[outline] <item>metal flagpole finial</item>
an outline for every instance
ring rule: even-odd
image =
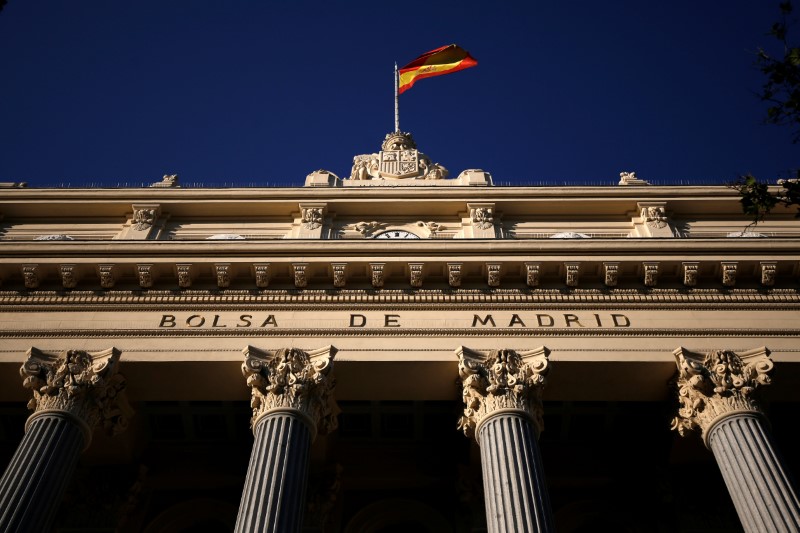
[[[399,75],[397,65],[395,61],[394,68],[394,92],[395,114],[395,132],[400,132],[399,121],[399,96],[398,92],[399,86]]]

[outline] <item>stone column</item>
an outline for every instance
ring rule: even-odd
[[[548,367],[548,350],[543,347],[530,351],[517,353],[513,350],[496,350],[487,355],[461,347],[457,352],[459,359],[459,372],[465,409],[458,426],[468,436],[474,436],[480,445],[488,531],[492,533],[513,532],[555,532],[537,441],[538,435],[543,428],[541,396]]]
[[[269,532],[299,532],[305,512],[305,501],[310,445],[317,432],[331,432],[336,426],[336,417],[332,410],[332,393],[335,383],[332,373],[335,348],[329,346],[308,353],[298,349],[282,349],[272,354],[248,346],[244,351],[245,361],[241,368],[251,390],[251,404],[253,411],[251,422],[255,438],[235,529],[238,533]]]
[[[756,388],[770,383],[769,373],[773,367],[768,350],[763,347],[739,354],[729,351],[716,351],[705,354],[698,354],[679,348],[674,352],[679,370],[678,384],[680,408],[671,426],[683,436],[693,430],[699,430],[706,445],[714,455],[745,531],[749,533],[762,532],[800,532],[800,502],[770,436],[765,416],[752,396]]]
[[[35,411],[26,422],[26,432],[0,481],[0,531],[31,532],[49,531],[54,517],[76,466],[81,451],[89,446],[93,429],[100,423],[114,434],[125,428],[130,410],[121,393],[125,386],[125,379],[117,372],[120,352],[113,348],[97,353],[71,350],[62,355],[51,355],[32,347],[20,371],[24,387],[32,389],[33,397],[27,406]]]

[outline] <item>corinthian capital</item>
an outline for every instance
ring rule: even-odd
[[[462,397],[465,405],[464,413],[457,426],[468,436],[476,435],[483,418],[499,410],[513,410],[522,411],[530,416],[536,427],[537,433],[543,429],[541,396],[545,383],[548,370],[548,349],[541,347],[530,351],[518,352],[508,349],[495,350],[487,354],[471,350],[462,346],[456,352],[459,358],[459,375],[462,387]]]
[[[120,433],[126,426],[131,411],[122,393],[126,385],[125,379],[118,371],[120,352],[113,347],[103,351],[94,353],[72,349],[62,354],[49,354],[32,347],[27,353],[27,359],[20,369],[24,387],[31,389],[34,395],[27,405],[35,414],[55,411],[66,412],[79,422],[84,429],[87,447],[91,437],[91,432],[99,423],[112,434]]]
[[[769,373],[774,365],[765,346],[737,354],[731,351],[713,351],[706,354],[699,354],[690,352],[681,347],[674,351],[679,372],[677,384],[680,405],[677,416],[672,420],[672,429],[677,430],[681,436],[692,430],[700,430],[705,441],[713,424],[723,417],[740,412],[762,412],[752,395],[756,388],[770,383]]]
[[[258,420],[271,411],[288,409],[298,411],[309,424],[312,436],[316,435],[317,427],[323,434],[336,429],[337,423],[332,407],[332,394],[335,384],[332,372],[336,349],[330,345],[307,353],[295,348],[287,348],[271,353],[249,346],[243,350],[245,360],[242,366],[242,371],[251,390],[251,406],[253,410],[251,425],[255,430]]]

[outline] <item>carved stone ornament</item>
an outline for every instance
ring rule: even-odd
[[[333,277],[333,283],[334,287],[340,288],[345,287],[346,283],[346,263],[332,263]]]
[[[37,236],[34,240],[39,241],[62,240],[72,241],[74,238],[68,235],[64,234],[52,234],[48,235]]]
[[[525,267],[526,283],[529,287],[535,287],[539,285],[540,281],[540,263],[528,262],[530,263],[525,263]]]
[[[307,264],[293,264],[294,282],[295,286],[299,288],[303,288],[307,286],[307,282],[306,273]]]
[[[518,352],[508,349],[496,350],[487,355],[461,347],[457,352],[459,359],[459,376],[462,388],[462,398],[464,402],[464,413],[458,423],[458,428],[468,436],[474,436],[476,430],[486,416],[500,409],[513,409],[523,411],[530,415],[539,433],[543,430],[541,397],[548,371],[548,350],[544,347],[525,352]]]
[[[721,262],[722,276],[722,282],[724,286],[728,287],[732,287],[736,285],[737,263],[735,262]]]
[[[566,277],[566,285],[570,287],[577,287],[579,282],[580,263],[565,263]]]
[[[192,264],[177,264],[176,269],[179,287],[183,288],[187,288],[191,287],[192,282],[191,273]]]
[[[659,263],[653,262],[647,262],[643,263],[644,275],[644,285],[648,287],[654,287],[658,284]]]
[[[371,280],[372,286],[376,288],[380,288],[384,286],[384,263],[370,263],[368,268],[369,268],[368,276],[369,276]]]
[[[302,226],[307,229],[316,229],[322,227],[323,217],[323,208],[319,207],[310,207],[306,208],[302,208],[301,213],[302,213],[301,218]]]
[[[777,269],[776,263],[772,262],[761,262],[761,284],[768,287],[772,286],[775,284]]]
[[[137,269],[138,279],[140,287],[144,288],[148,288],[152,287],[153,283],[152,266],[154,265],[148,264],[141,264],[137,265]]]
[[[493,209],[489,207],[479,207],[470,209],[470,216],[473,226],[482,229],[488,229],[492,227],[494,223],[493,213]]]
[[[161,181],[151,184],[150,187],[157,187],[170,188],[179,187],[179,179],[177,173],[172,175],[164,175]]]
[[[116,275],[114,264],[99,264],[98,267],[98,272],[100,280],[100,284],[102,288],[107,289],[113,288],[116,280],[115,273]]]
[[[462,263],[447,263],[448,273],[448,283],[450,287],[460,287],[462,280]]]
[[[620,180],[618,185],[650,185],[647,181],[636,177],[636,172],[619,172]]]
[[[607,262],[609,263],[603,263],[604,269],[604,284],[609,287],[614,287],[618,284],[619,264],[615,263]]]
[[[410,277],[410,286],[417,288],[422,287],[423,283],[423,263],[409,263]]]
[[[332,371],[336,348],[329,346],[309,352],[294,348],[281,349],[272,354],[249,346],[243,350],[245,359],[241,369],[251,392],[251,406],[252,410],[251,427],[255,427],[259,418],[274,409],[290,409],[297,410],[323,434],[334,430],[337,426],[337,420],[332,408],[332,394],[335,387],[335,381]],[[312,430],[312,438],[317,433]]]
[[[270,268],[270,263],[265,263],[263,264],[254,264],[254,270],[257,287],[261,288],[265,288],[269,286]]]
[[[78,282],[77,276],[75,270],[76,265],[72,264],[60,264],[59,267],[59,272],[61,279],[63,287],[66,288],[71,289],[76,287]]]
[[[132,223],[132,227],[137,230],[146,230],[152,227],[155,222],[156,216],[156,209],[148,208],[144,208],[140,209],[135,209],[133,213]]]
[[[658,206],[648,206],[646,207],[642,207],[641,212],[641,217],[647,226],[654,228],[663,228],[667,226],[667,216],[664,207]]]
[[[128,404],[120,395],[126,385],[125,379],[118,371],[120,352],[114,348],[94,353],[72,349],[61,355],[52,355],[31,347],[27,354],[27,359],[20,369],[23,386],[33,391],[33,397],[28,403],[28,408],[36,412],[52,410],[67,412],[85,424],[87,432],[87,445],[91,430],[99,424],[109,433],[116,434],[125,429],[130,411]]]
[[[490,287],[496,287],[500,285],[501,275],[501,264],[486,264],[487,272],[487,282]]]
[[[359,222],[351,226],[362,235],[365,237],[368,237],[377,231],[384,229],[388,224],[375,221],[369,222]]]
[[[431,237],[435,236],[440,230],[445,229],[445,226],[432,221],[426,222],[421,221],[417,221],[417,226],[425,228],[429,233]]]
[[[224,263],[218,263],[214,265],[217,284],[219,288],[226,288],[230,286],[231,278],[231,265]]]
[[[700,430],[705,441],[708,431],[717,420],[724,416],[743,411],[762,412],[752,395],[758,386],[771,384],[769,373],[774,365],[765,346],[738,355],[731,351],[713,351],[707,354],[692,353],[682,348],[676,349],[674,353],[679,373],[677,383],[680,406],[676,417],[672,421],[671,428],[683,436],[693,430]]]
[[[690,287],[695,287],[697,283],[698,272],[699,268],[699,263],[693,262],[684,262],[683,265],[684,274],[684,278],[683,282],[685,286]]]
[[[22,273],[25,287],[29,289],[34,289],[38,287],[40,282],[39,275],[39,265],[33,264],[27,264],[22,266]]]

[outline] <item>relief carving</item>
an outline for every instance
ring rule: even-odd
[[[127,404],[120,395],[126,385],[125,379],[118,371],[120,352],[114,348],[95,353],[71,349],[62,355],[52,355],[32,347],[27,354],[27,359],[20,369],[20,374],[23,379],[23,386],[33,391],[33,397],[28,403],[28,408],[36,412],[49,410],[66,411],[85,423],[89,431],[99,424],[108,432],[115,434],[125,429],[130,410]],[[88,444],[90,433],[86,435]]]
[[[59,272],[61,279],[63,287],[69,289],[77,287],[78,280],[75,272],[75,264],[63,264],[59,266]]]
[[[432,221],[426,222],[421,221],[417,221],[417,226],[425,228],[429,233],[431,237],[435,236],[439,231],[445,229],[445,226]]]
[[[463,347],[458,351],[459,361],[459,376],[462,387],[462,397],[464,404],[464,413],[458,423],[458,428],[468,436],[473,436],[484,418],[499,409],[513,409],[523,411],[531,417],[539,433],[543,430],[541,397],[548,371],[548,350],[543,347],[531,351],[519,353],[509,349],[493,350],[488,356]]]
[[[724,286],[729,287],[733,287],[736,282],[737,266],[737,262],[721,262],[722,274],[722,282]]]
[[[144,288],[148,288],[152,287],[153,282],[152,269],[152,265],[148,264],[141,264],[137,266],[138,279],[140,287]]]
[[[226,288],[230,286],[231,278],[231,264],[223,264],[219,263],[214,265],[217,284],[219,288]]]
[[[303,288],[307,286],[307,282],[306,273],[307,264],[293,264],[294,282],[295,286],[299,288]]]
[[[22,265],[22,273],[25,287],[29,289],[34,289],[38,287],[40,282],[39,275],[39,266],[34,264]]]
[[[577,287],[579,282],[580,263],[565,263],[566,275],[566,285],[570,287]]]
[[[302,213],[301,218],[302,226],[307,229],[316,229],[322,227],[323,217],[323,208],[319,207],[311,207],[307,208],[302,208],[301,213]]]
[[[369,274],[371,280],[372,286],[376,288],[380,288],[384,286],[384,268],[385,264],[381,263],[370,263],[369,268],[370,271]]]
[[[644,273],[644,285],[648,287],[655,287],[658,281],[659,263],[643,263]]]
[[[270,266],[269,262],[264,264],[255,264],[254,267],[256,282],[257,287],[262,288],[266,288],[269,284],[270,270]]]
[[[501,264],[486,264],[487,272],[487,281],[488,285],[492,287],[496,287],[500,285],[501,273]]]
[[[667,218],[665,209],[661,206],[648,206],[641,209],[641,217],[647,226],[654,228],[663,228],[667,226]]]
[[[619,265],[618,263],[603,263],[604,267],[604,282],[606,286],[610,287],[614,287],[618,284]]]
[[[450,287],[460,287],[462,280],[462,263],[447,263],[448,271],[448,282]]]
[[[151,208],[144,208],[142,209],[135,209],[133,213],[132,223],[132,227],[137,230],[146,230],[152,227],[156,219],[156,210]]]
[[[410,277],[410,286],[417,288],[422,287],[423,281],[423,263],[409,263]]]
[[[340,288],[345,287],[346,281],[346,263],[332,263],[333,275],[333,281],[334,287]]]
[[[242,372],[251,391],[251,406],[252,410],[251,427],[255,428],[259,418],[274,409],[291,409],[299,411],[323,433],[327,433],[337,428],[337,421],[332,409],[332,393],[335,387],[335,381],[332,371],[336,349],[330,346],[309,352],[294,348],[279,349],[273,355],[249,346],[243,350],[245,358],[242,368]],[[316,434],[312,430],[312,438]]]
[[[540,263],[525,263],[526,275],[526,282],[527,286],[532,287],[538,287],[540,280]]]
[[[177,274],[179,287],[183,288],[187,288],[191,287],[192,282],[191,273],[191,264],[177,264],[176,267]]]
[[[683,262],[684,278],[683,282],[685,286],[690,287],[695,287],[697,283],[698,272],[699,268],[699,263],[693,262]]]
[[[375,221],[370,222],[359,222],[352,226],[358,232],[365,237],[369,237],[370,236],[377,231],[384,229],[387,225],[386,223],[382,223]]]
[[[470,209],[470,216],[473,226],[482,229],[489,229],[494,225],[493,214],[493,209],[489,207],[478,207]]]
[[[115,276],[115,270],[113,264],[102,264],[98,265],[98,269],[101,287],[105,289],[113,288],[116,279]]]
[[[765,286],[770,287],[775,284],[776,277],[777,267],[776,263],[771,263],[761,262],[761,284]]]
[[[770,384],[770,372],[774,366],[767,349],[762,347],[739,355],[731,351],[712,351],[705,355],[692,353],[680,347],[674,352],[679,372],[677,384],[680,405],[677,416],[672,420],[671,428],[683,436],[693,430],[701,431],[703,438],[707,439],[707,432],[716,420],[725,415],[741,411],[761,412],[760,407],[753,397],[753,393],[759,386]]]

